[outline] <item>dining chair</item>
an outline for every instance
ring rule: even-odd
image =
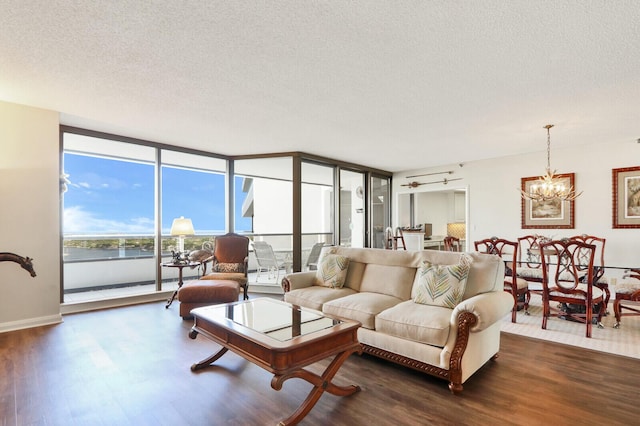
[[[547,256],[541,256],[543,278],[542,283],[543,291],[542,295],[543,309],[542,328],[546,330],[548,317],[556,317],[566,320],[581,322],[586,324],[586,337],[590,338],[592,334],[592,326],[594,319],[598,327],[602,328],[601,319],[604,312],[604,292],[599,288],[593,285],[593,265],[596,246],[578,240],[564,239],[540,243],[540,249],[545,253],[554,253]],[[583,272],[584,265],[588,268],[585,276]],[[558,304],[552,306],[552,302],[557,302]]]
[[[541,254],[539,246],[540,242],[548,241],[548,238],[540,235],[532,234],[517,238],[518,246],[518,262],[516,272],[517,277],[523,278],[529,282],[529,289],[531,293],[542,295],[542,273]]]
[[[610,292],[607,278],[604,277],[605,269],[605,263],[604,256],[606,239],[600,237],[584,234],[573,236],[568,238],[570,239],[585,242],[585,243],[594,245],[596,248],[594,256],[594,285],[603,290],[605,294],[605,315],[607,314],[606,309],[610,299]]]
[[[402,228],[398,227],[396,228],[395,233],[391,227],[387,227],[385,231],[385,249],[398,250],[401,244],[403,249],[407,251],[403,233]]]
[[[474,245],[476,251],[484,253],[497,255],[503,259],[505,263],[504,291],[508,292],[513,295],[514,303],[511,320],[514,324],[516,321],[516,315],[519,307],[523,307],[525,316],[530,314],[528,310],[530,299],[529,284],[527,280],[519,277],[515,274],[517,263],[518,242],[494,237],[485,239],[476,241],[475,240]]]
[[[444,250],[447,251],[461,252],[462,251],[462,247],[460,239],[456,237],[450,236],[446,236],[444,239]]]
[[[227,234],[215,237],[214,243],[212,267],[212,272],[204,275],[199,279],[210,280],[232,280],[238,282],[243,290],[243,298],[248,300],[248,266],[249,244],[249,238],[244,236],[233,233],[227,233]]]
[[[278,260],[271,245],[264,241],[253,241],[253,248],[257,263],[257,272],[256,281],[257,283],[262,272],[267,272],[267,278],[270,279],[275,278],[276,282],[278,281],[280,270],[284,269],[286,272],[291,266],[291,261],[278,261]]]
[[[617,329],[620,327],[621,319],[622,316],[640,316],[640,268],[629,269],[623,276],[623,279],[616,284],[615,289],[615,298],[613,308],[616,321],[613,327]],[[622,312],[623,309],[629,312]]]

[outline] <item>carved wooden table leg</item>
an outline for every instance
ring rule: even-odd
[[[190,367],[192,371],[196,371],[207,367],[214,363],[218,359],[222,356],[228,351],[228,347],[222,347],[219,351],[208,357],[194,364]],[[195,339],[199,333],[195,330],[191,330],[188,336],[192,339]]]
[[[229,348],[223,347],[219,351],[197,363],[193,364],[191,367],[191,371],[196,371],[208,367],[227,352]]]
[[[209,366],[229,350],[273,374],[270,386],[275,390],[280,390],[284,382],[291,378],[301,378],[314,386],[306,398],[293,414],[279,423],[282,425],[293,425],[301,421],[314,406],[325,391],[338,396],[347,396],[359,391],[359,386],[338,386],[331,381],[347,358],[355,352],[362,353],[362,346],[357,339],[357,332],[361,325],[359,322],[327,316],[320,312],[302,308],[283,302],[267,298],[259,298],[254,300],[196,308],[191,311],[194,317],[194,324],[189,335],[193,339],[201,333],[223,347],[219,352],[192,366],[193,371]],[[266,312],[271,316],[275,315],[283,326],[277,331],[288,330],[293,338],[279,338],[260,328],[254,328],[254,324],[262,324],[260,318]],[[334,357],[320,376],[305,369],[310,365]],[[302,331],[302,323],[318,322],[319,328]],[[249,316],[253,319],[249,324],[244,323],[243,319]],[[268,309],[256,309],[260,307],[268,307]],[[301,320],[305,311],[305,321]]]
[[[315,405],[325,391],[338,396],[347,396],[360,391],[360,387],[356,385],[342,386],[335,385],[331,381],[343,363],[352,353],[361,351],[358,347],[339,353],[320,376],[304,369],[300,369],[284,375],[275,375],[271,382],[272,389],[280,390],[284,382],[291,378],[300,378],[309,382],[314,386],[305,400],[295,412],[286,419],[280,421],[279,425],[294,425],[301,421],[310,411]]]

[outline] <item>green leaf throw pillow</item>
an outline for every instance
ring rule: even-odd
[[[414,301],[415,303],[453,308],[461,302],[464,294],[468,275],[473,260],[471,256],[465,253],[461,257],[459,263],[454,265],[439,265],[424,261],[422,266],[418,269],[419,281]]]
[[[349,262],[349,258],[345,256],[334,254],[325,254],[320,260],[316,274],[316,280],[318,285],[335,288],[342,288],[346,278]]]

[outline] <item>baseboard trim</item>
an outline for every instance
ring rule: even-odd
[[[63,322],[62,314],[54,314],[56,315],[45,316],[41,317],[29,318],[22,320],[7,322],[0,324],[0,333],[24,329],[42,326],[58,324]]]
[[[174,291],[167,291],[165,292],[157,292],[113,298],[91,301],[82,302],[64,303],[60,305],[62,315],[69,314],[119,307],[137,304],[155,302],[168,299]]]
[[[253,283],[249,283],[249,288],[248,290],[249,294],[255,293],[258,294],[280,294],[280,295],[284,294],[282,287],[278,285],[261,284]]]

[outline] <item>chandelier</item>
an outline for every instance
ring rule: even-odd
[[[555,175],[556,171],[551,171],[550,162],[550,129],[555,125],[549,124],[543,127],[547,130],[547,165],[545,175],[539,177],[537,181],[530,185],[528,192],[521,190],[521,194],[522,198],[540,202],[558,199],[562,201],[573,201],[583,192],[577,193],[572,186],[565,186],[563,179]]]

